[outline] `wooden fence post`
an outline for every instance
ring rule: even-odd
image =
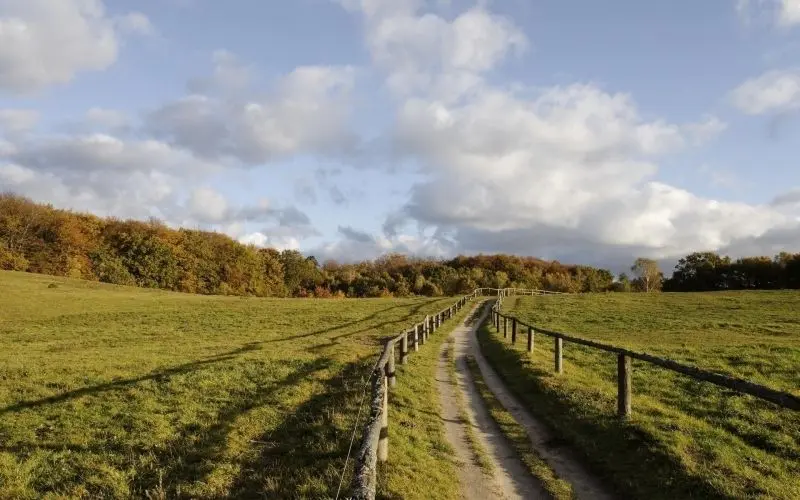
[[[418,329],[416,328],[415,327],[413,335],[414,349],[415,352],[418,352],[419,348],[419,338]]]
[[[554,353],[555,369],[556,373],[561,374],[563,371],[563,359],[562,355],[563,339],[557,336],[554,340]]]
[[[426,315],[424,322],[422,326],[422,330],[423,334],[427,335],[431,328],[431,320],[429,315]]]
[[[503,317],[503,332],[504,338],[507,338],[508,334],[508,319],[507,317]]]
[[[428,336],[426,332],[424,330],[419,336],[420,340],[420,344],[423,345],[427,342],[427,338]]]
[[[395,343],[391,341],[390,352],[386,366],[385,371],[388,383],[388,387],[396,387],[395,361]]]
[[[618,354],[618,413],[619,417],[624,418],[630,417],[632,411],[631,402],[631,383],[632,361],[630,357],[623,354]]]
[[[512,344],[516,344],[517,332],[517,323],[516,318],[512,318]]]
[[[388,386],[384,384],[383,400],[382,404],[381,423],[381,428],[379,436],[378,448],[377,453],[379,462],[386,462],[388,459],[388,445],[389,447],[388,438]]]
[[[529,326],[528,328],[527,347],[527,351],[529,352],[533,352],[534,344],[534,332],[533,328]]]
[[[407,364],[409,351],[408,344],[408,340],[409,332],[407,331],[403,333],[401,344],[401,353],[400,360],[401,364]],[[416,332],[416,326],[415,329]]]

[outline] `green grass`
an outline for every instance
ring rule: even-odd
[[[553,340],[537,334],[534,355],[526,353],[524,339],[514,348],[487,324],[478,334],[485,353],[505,381],[530,410],[555,430],[559,437],[583,454],[588,463],[625,497],[646,498],[800,498],[800,414],[641,362],[633,362],[633,417],[625,423],[616,418],[616,359],[613,355],[565,342],[563,375],[553,374]],[[800,357],[800,292],[743,292],[704,294],[613,294],[549,297],[509,298],[503,310],[538,326],[676,359],[687,363],[741,377],[798,394]]]
[[[319,300],[210,297],[122,287],[38,275],[0,272],[0,498],[128,498],[132,497],[207,498],[323,498],[335,496],[365,380],[380,350],[380,341],[450,304],[454,299],[400,299]],[[446,482],[447,472],[426,471],[411,464],[410,470],[424,478],[433,477]],[[428,431],[442,425],[426,415],[411,422]],[[398,429],[394,442],[435,439],[428,436],[405,436]],[[390,497],[404,496],[390,481],[383,492]],[[403,372],[418,366],[402,367],[398,386],[405,387]]]
[[[406,365],[397,364],[397,384],[389,393],[389,461],[378,468],[378,497],[386,499],[423,500],[433,499],[454,500],[461,498],[458,476],[456,472],[458,465],[453,449],[446,440],[436,379],[435,379],[441,346],[446,342],[451,331],[466,318],[475,303],[468,304],[450,320],[442,325],[417,352],[412,352]]]
[[[572,487],[568,482],[558,477],[553,470],[534,449],[528,436],[523,426],[519,424],[494,395],[484,381],[477,363],[471,355],[467,360],[467,364],[476,386],[478,393],[486,406],[492,419],[496,422],[502,433],[511,444],[522,462],[534,477],[538,479],[543,488],[556,500],[566,500],[574,498]]]

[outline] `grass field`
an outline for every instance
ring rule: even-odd
[[[485,353],[512,390],[565,441],[581,452],[592,467],[627,498],[800,498],[800,414],[636,361],[633,365],[633,418],[623,423],[616,418],[616,358],[612,355],[569,343],[564,346],[564,374],[553,374],[553,340],[538,334],[533,355],[526,353],[524,340],[514,347],[488,324],[478,334]],[[503,310],[540,327],[668,357],[697,366],[745,378],[797,394],[800,382],[800,292],[742,292],[705,294],[615,294],[510,298],[504,303]]]
[[[365,379],[380,351],[379,340],[450,304],[454,299],[380,299],[334,300],[208,297],[122,287],[37,275],[0,272],[0,498],[217,498],[229,496],[245,498],[322,498],[335,496]],[[411,379],[400,374],[397,399],[402,402],[402,388],[413,411],[436,412],[436,403],[422,400],[431,388],[411,392]],[[438,463],[447,463],[447,449],[436,435],[438,423],[425,422],[414,413],[428,449],[439,449]],[[421,483],[439,481],[447,492],[447,470],[426,470],[409,459],[407,467]],[[393,461],[415,452],[416,446],[403,441],[415,438],[399,431],[393,435]],[[382,482],[382,496],[400,499],[402,480]],[[418,370],[423,387],[424,357],[401,370]],[[395,405],[394,422],[402,422],[407,410]]]

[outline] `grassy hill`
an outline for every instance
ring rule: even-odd
[[[607,353],[564,342],[564,374],[553,374],[553,340],[537,335],[534,355],[526,353],[524,340],[515,347],[488,326],[479,333],[485,352],[512,389],[565,440],[581,451],[594,468],[629,498],[800,498],[800,414],[637,361],[633,362],[633,418],[627,423],[616,418],[616,357]],[[504,303],[504,311],[540,327],[664,356],[700,367],[745,378],[800,395],[800,292],[753,292],[662,294],[606,294],[511,298]]]
[[[0,272],[0,498],[87,497],[121,498],[135,496],[200,498],[239,497],[328,497],[335,494],[364,383],[379,350],[379,340],[450,304],[452,299],[384,299],[334,300],[212,297],[133,288],[31,274]],[[434,482],[453,486],[431,466]]]

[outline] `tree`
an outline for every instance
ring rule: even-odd
[[[661,290],[663,276],[656,261],[644,258],[638,258],[634,263],[631,270],[637,278],[637,283],[640,289],[645,292],[657,291]]]
[[[611,285],[611,290],[617,292],[630,292],[632,287],[631,282],[629,278],[626,273],[621,273],[617,279],[618,280]]]

